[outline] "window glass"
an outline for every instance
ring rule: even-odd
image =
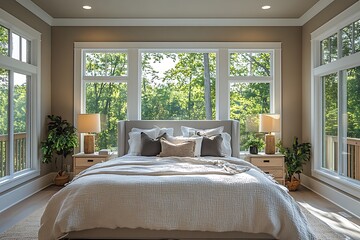
[[[216,69],[216,53],[191,53],[187,52],[183,53],[147,53],[145,52],[141,54],[142,70],[142,79],[141,90],[142,94],[141,101],[141,119],[145,120],[160,119],[178,119],[187,120],[215,119],[215,91]]]
[[[360,121],[359,123],[360,115],[360,66],[355,68],[349,69],[346,72],[346,77],[347,95],[346,93],[347,99],[346,101],[347,105],[347,141],[345,144],[346,148],[345,148],[347,159],[345,159],[347,162],[347,169],[345,169],[347,176],[351,178],[360,180],[360,168],[357,166],[360,162],[360,147]]]
[[[353,32],[352,24],[345,27],[341,30],[342,44],[342,56],[348,56],[351,54],[352,54],[353,43],[352,39],[353,40],[352,34]]]
[[[239,120],[240,124],[240,135],[241,151],[247,151],[247,141],[253,138],[258,138],[262,140],[264,139],[264,133],[259,133],[258,130],[259,129],[258,122],[258,114],[265,113],[270,113],[270,83],[230,83],[230,119]]]
[[[330,61],[332,62],[338,59],[338,53],[337,38],[337,34],[333,34],[335,35],[330,36]]]
[[[28,63],[30,63],[30,41],[24,38],[21,38],[21,61]]]
[[[28,106],[27,102],[28,96],[27,98],[28,93],[27,88],[27,80],[29,77],[25,75],[17,73],[14,73],[14,105],[13,103],[14,111],[14,163],[13,161],[14,167],[14,172],[18,171],[23,170],[30,167],[29,165],[29,161],[27,161],[27,154],[28,149],[26,148],[27,128],[27,118]]]
[[[321,62],[322,64],[326,64],[330,62],[330,46],[329,42],[330,42],[328,38],[321,41]]]
[[[127,83],[109,82],[100,82],[102,83],[90,82],[86,83],[86,113],[101,113],[101,131],[96,137],[96,151],[103,149],[108,149],[117,150],[117,122],[120,120],[126,120],[127,114]]]
[[[230,71],[230,76],[271,76],[271,70],[270,65],[271,53],[243,52],[231,52],[230,55],[230,65],[229,63]]]
[[[5,69],[0,68],[0,177],[4,177],[4,176],[8,175],[9,171],[7,168],[8,156],[7,152],[7,148],[9,140],[8,141],[9,135],[8,137],[9,132],[8,123],[8,116],[9,96],[8,98],[9,92],[9,71]]]
[[[11,46],[12,48],[11,57],[17,60],[20,60],[20,48],[21,50],[20,43],[20,36],[14,33],[12,33],[12,42]]]
[[[354,44],[355,52],[360,52],[360,20],[359,20],[354,23]]]
[[[127,58],[127,54],[120,52],[97,52],[95,53],[87,52],[85,58],[86,56],[85,76],[128,76]]]
[[[9,54],[9,29],[6,28],[0,25],[0,54],[5,55],[3,56],[8,56]]]
[[[333,171],[337,171],[338,161],[338,78],[337,74],[332,74],[322,77],[323,95],[323,151],[322,167]]]

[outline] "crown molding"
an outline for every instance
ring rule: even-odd
[[[202,19],[196,18],[191,19],[189,18],[178,19],[170,18],[162,19],[146,18],[122,19],[110,19],[106,18],[102,19],[98,18],[94,19],[90,18],[53,18],[30,0],[15,0],[20,4],[26,8],[38,17],[51,26],[302,26],[317,14],[335,0],[321,0],[318,2],[304,14],[299,18],[280,18],[276,19],[270,18],[215,18]]]

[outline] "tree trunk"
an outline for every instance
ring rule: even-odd
[[[210,120],[212,119],[212,115],[211,96],[211,89],[210,78],[209,59],[209,53],[204,53],[204,90],[205,106],[206,120]]]

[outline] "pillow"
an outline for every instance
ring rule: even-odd
[[[160,138],[167,136],[165,132],[162,136],[160,136],[154,139],[149,137],[146,133],[142,132],[141,133],[141,156],[157,156],[161,151],[161,149]]]
[[[224,132],[222,133],[221,134],[222,139],[223,137],[222,146],[221,144],[222,153],[224,156],[229,157],[232,155],[231,138],[230,134],[225,132]]]
[[[159,132],[159,128],[146,129],[132,128],[131,132],[129,132],[129,138],[128,142],[129,144],[129,148],[128,155],[140,155],[141,153],[141,132],[142,132],[146,133],[149,137],[154,139],[157,137],[158,137]]]
[[[210,156],[223,157],[221,145],[222,145],[223,139],[221,135],[219,133],[218,135],[210,136],[211,137],[204,136],[203,139],[201,150],[201,156]]]
[[[159,131],[158,136],[160,136],[164,134],[165,133],[169,136],[173,136],[174,128],[161,128],[155,125],[155,127],[159,128]]]
[[[199,129],[183,126],[181,126],[182,135],[185,137],[190,137],[195,135],[206,136],[210,136],[220,134],[223,132],[224,126],[216,127],[218,128],[206,129]]]
[[[180,143],[186,141],[194,141],[195,143],[194,155],[195,157],[199,157],[201,154],[201,146],[203,137],[199,136],[187,137],[180,136],[174,137],[168,135],[164,138],[172,143]]]
[[[160,138],[161,147],[161,151],[159,155],[157,156],[164,157],[172,156],[187,157],[194,157],[195,143],[194,141],[186,141],[179,143],[172,143],[167,140],[163,138],[161,140]]]

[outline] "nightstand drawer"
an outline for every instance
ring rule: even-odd
[[[268,168],[265,167],[261,168],[265,173],[271,175],[275,178],[283,178],[284,174],[284,170],[281,168]]]
[[[99,163],[106,161],[106,158],[93,158],[89,157],[91,158],[77,158],[75,159],[75,163],[77,167],[88,167],[96,164]]]
[[[275,167],[279,166],[282,167],[284,163],[284,161],[283,157],[269,157],[271,158],[263,157],[258,157],[254,158],[255,157],[251,158],[251,163],[259,167]]]

